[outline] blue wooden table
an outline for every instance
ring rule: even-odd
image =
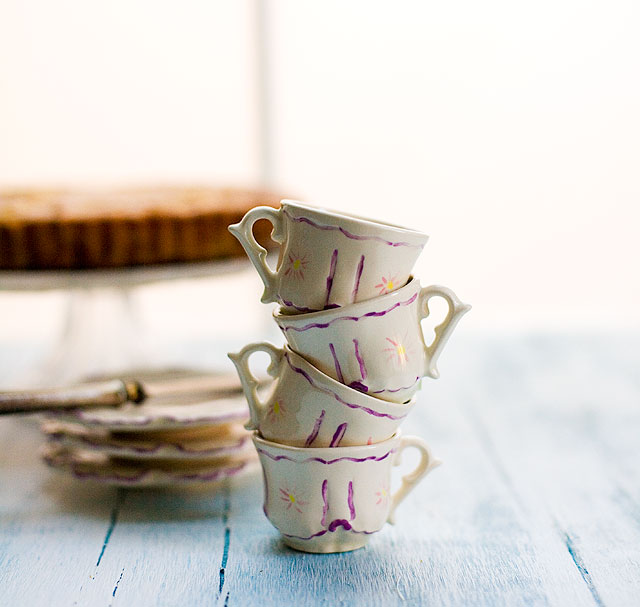
[[[398,522],[372,537],[369,547],[352,553],[329,555],[300,554],[286,548],[262,514],[260,475],[226,484],[217,493],[97,488],[54,474],[39,462],[36,451],[41,440],[35,423],[16,418],[0,420],[0,605],[226,605],[231,606],[350,605],[485,605],[640,606],[640,335],[510,335],[502,337],[466,336],[460,331],[441,360],[442,379],[428,382],[404,431],[422,435],[445,464],[431,474],[398,509]],[[0,346],[0,381],[7,379],[18,356],[8,343]],[[194,361],[210,350],[207,344],[192,344]]]

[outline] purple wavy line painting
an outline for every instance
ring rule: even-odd
[[[414,382],[408,386],[404,387],[394,388],[387,388],[379,390],[373,391],[372,390],[371,394],[379,394],[387,392],[389,393],[393,393],[412,388],[417,383],[421,380],[420,376],[417,376]]]
[[[300,332],[315,328],[325,329],[335,322],[346,320],[351,320],[356,322],[363,318],[376,317],[382,317],[399,307],[411,305],[416,299],[419,293],[415,293],[410,299],[402,302],[398,302],[389,308],[385,310],[377,312],[368,312],[361,316],[341,316],[324,323],[310,323],[301,327],[289,326],[283,326],[280,319],[276,319],[280,327],[283,332],[292,331]]]
[[[118,451],[124,453],[149,454],[154,454],[163,450],[174,450],[180,453],[202,456],[218,454],[222,454],[238,450],[248,443],[250,436],[247,436],[241,438],[236,442],[227,445],[207,448],[198,448],[190,447],[186,444],[174,443],[158,443],[154,445],[142,446],[138,446],[134,444],[127,445],[123,445],[116,442],[103,441],[97,440],[87,436],[79,436],[78,440],[87,445],[95,449],[100,450]],[[63,441],[67,438],[67,434],[63,432],[57,432],[50,435],[50,438],[56,441]]]
[[[133,484],[142,482],[148,477],[156,474],[163,478],[178,482],[186,482],[190,481],[199,482],[211,482],[225,478],[232,477],[241,472],[246,468],[249,462],[243,462],[236,467],[223,468],[206,473],[171,473],[152,469],[144,470],[133,475],[127,474],[120,474],[116,472],[106,474],[99,470],[89,470],[83,469],[75,464],[71,464],[71,471],[74,477],[81,479],[94,479],[98,481],[111,482],[116,482],[120,484]],[[55,463],[46,462],[52,465],[58,467]]]
[[[291,534],[282,533],[283,536],[294,539],[303,540],[310,540],[324,535],[329,531],[326,529],[324,529],[307,537],[293,535]]]
[[[400,420],[405,418],[409,414],[407,413],[400,415],[394,415],[385,413],[381,413],[365,406],[350,403],[344,400],[336,394],[334,394],[337,401],[346,406],[353,409],[357,409],[361,410],[370,415],[377,417],[385,418],[393,420]]]
[[[285,353],[285,358],[291,369],[295,372],[301,375],[313,386],[322,392],[331,396],[336,400],[343,405],[353,409],[359,409],[372,416],[394,420],[400,420],[405,418],[409,414],[407,413],[400,415],[394,415],[377,411],[365,406],[348,402],[343,399],[337,394],[329,389],[315,383],[306,371],[294,365],[291,361],[289,355]],[[382,402],[380,406],[384,406]]]
[[[162,423],[169,423],[181,426],[186,426],[203,425],[214,422],[221,424],[228,421],[233,421],[245,418],[249,416],[249,410],[215,415],[197,416],[190,419],[171,415],[152,415],[141,417],[136,417],[116,419],[108,418],[100,418],[82,410],[70,410],[50,411],[46,414],[53,417],[71,417],[79,419],[96,426],[123,427],[140,427],[150,425],[158,425]]]
[[[361,463],[369,461],[382,461],[397,451],[393,449],[381,456],[369,456],[364,458],[344,457],[337,458],[330,460],[326,460],[322,458],[314,457],[303,459],[298,459],[292,458],[286,455],[274,455],[263,449],[257,448],[258,453],[262,454],[272,460],[277,462],[282,460],[286,460],[295,463],[301,463],[316,462],[327,465],[331,465],[343,461],[349,461],[355,463]]]
[[[396,242],[391,241],[375,236],[364,236],[353,234],[347,230],[339,226],[323,225],[305,217],[293,217],[285,208],[284,213],[288,218],[297,223],[304,223],[321,230],[338,231],[348,238],[355,240],[362,241],[370,240],[380,242],[392,247],[413,247],[421,249],[424,247],[424,244],[417,245],[402,241]]]

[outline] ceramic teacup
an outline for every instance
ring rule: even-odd
[[[289,348],[278,348],[265,342],[248,345],[236,354],[229,354],[237,369],[251,413],[251,418],[245,427],[250,430],[259,430],[262,437],[279,443],[302,447],[338,447],[376,443],[390,438],[415,404],[415,398],[406,404],[393,403],[371,397],[342,384],[323,373]],[[257,392],[258,380],[252,373],[248,362],[255,352],[266,352],[272,360],[267,372],[276,379],[262,400]]]
[[[407,402],[419,388],[422,376],[438,377],[436,361],[460,318],[469,310],[470,306],[461,302],[451,290],[440,286],[421,287],[419,280],[414,278],[403,288],[371,300],[336,309],[300,315],[290,315],[275,311],[274,318],[291,348],[323,372],[342,383],[375,397],[394,402]],[[448,307],[446,318],[435,328],[435,337],[431,344],[425,345],[420,322],[429,315],[429,299],[438,296],[444,298]]]
[[[239,240],[262,279],[265,287],[261,302],[279,302],[288,312],[295,313],[321,310],[366,300],[394,290],[406,284],[416,260],[428,239],[427,235],[418,231],[283,199],[279,210],[268,207],[256,207],[248,212],[240,223],[229,226],[229,230]],[[258,219],[266,219],[273,224],[272,238],[282,246],[275,271],[266,262],[267,251],[257,243],[251,229]]]
[[[341,447],[335,449],[291,447],[268,441],[254,433],[253,439],[264,471],[264,513],[282,535],[285,543],[295,549],[310,552],[339,552],[357,549],[366,544],[370,535],[380,530],[387,521],[392,522],[395,510],[399,504],[423,477],[441,463],[432,456],[426,443],[418,437],[396,435],[385,441],[373,445]],[[403,476],[400,488],[394,493],[390,492],[392,466],[400,464],[400,454],[408,447],[416,447],[420,453],[420,461],[412,472]]]

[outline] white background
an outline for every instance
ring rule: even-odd
[[[640,208],[640,3],[630,0],[584,1],[355,2],[292,0],[263,3],[269,35],[269,118],[272,135],[271,181],[286,193],[309,201],[423,229],[432,237],[416,269],[425,283],[438,282],[451,287],[475,307],[463,322],[468,329],[584,329],[639,328],[640,284],[638,277]],[[0,185],[179,182],[257,183],[261,174],[256,26],[259,2],[189,0],[182,2],[4,0],[0,5]],[[178,283],[144,292],[149,323],[164,330],[170,318],[179,331],[193,330],[231,288],[242,294],[249,314],[258,310],[259,282],[249,275],[230,284]],[[38,297],[0,293],[0,338],[39,332],[60,314],[59,294]]]

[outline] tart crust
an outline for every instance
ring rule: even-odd
[[[203,261],[243,256],[244,251],[239,243],[227,230],[229,224],[238,222],[249,209],[259,205],[278,206],[281,196],[266,191],[235,188],[187,187],[164,187],[147,189],[75,191],[67,190],[50,191],[34,190],[0,191],[0,270],[19,270],[110,268],[154,264]],[[268,243],[271,226],[259,221],[254,228],[258,241]]]

